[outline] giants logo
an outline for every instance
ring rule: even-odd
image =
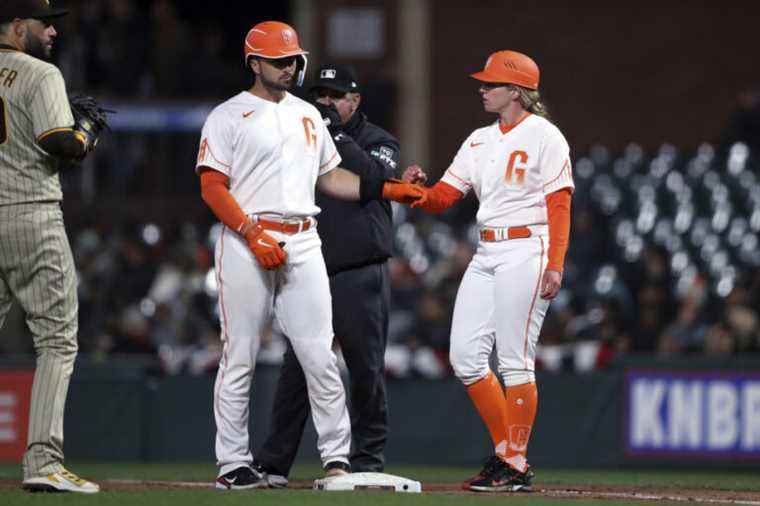
[[[509,445],[510,449],[516,452],[522,452],[526,451],[531,431],[531,427],[528,425],[509,425]]]
[[[524,182],[524,178],[526,170],[525,165],[528,161],[528,156],[526,152],[519,150],[511,153],[508,162],[505,177],[507,184],[511,185],[522,186]],[[517,168],[516,164],[517,162],[523,165]]]
[[[316,143],[317,139],[315,132],[316,130],[315,125],[312,119],[308,117],[303,117],[302,120],[303,125],[307,143],[307,146],[312,147],[316,147]]]

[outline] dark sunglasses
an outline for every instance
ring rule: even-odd
[[[298,56],[291,56],[289,57],[274,59],[262,58],[262,60],[266,62],[272,66],[279,69],[284,69],[293,65],[296,63]]]
[[[503,83],[495,83],[481,82],[480,84],[480,88],[484,89],[489,91],[498,88],[505,87],[509,86],[509,84]]]

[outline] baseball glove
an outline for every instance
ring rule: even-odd
[[[115,111],[106,109],[100,106],[94,97],[76,94],[69,97],[69,102],[75,121],[74,130],[84,135],[88,152],[93,150],[97,145],[99,137],[103,130],[108,129],[107,113],[115,113]]]

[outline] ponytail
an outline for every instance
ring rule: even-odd
[[[545,119],[550,120],[550,115],[547,107],[541,99],[540,94],[538,90],[532,90],[518,86],[514,85],[510,86],[519,93],[519,97],[518,99],[523,108],[532,113]]]

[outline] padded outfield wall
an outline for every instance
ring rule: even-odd
[[[701,363],[690,360],[653,363],[651,359],[639,362],[631,361],[611,371],[586,374],[538,374],[540,402],[538,417],[528,454],[533,465],[559,467],[576,466],[677,465],[721,467],[760,466],[760,361]],[[67,459],[167,461],[171,460],[213,460],[214,424],[212,410],[213,376],[152,377],[150,365],[132,361],[94,365],[80,359],[73,379],[65,419]],[[388,463],[408,464],[477,465],[489,452],[489,438],[462,386],[454,378],[445,380],[390,380],[388,386],[390,409],[390,431],[387,452]],[[0,459],[14,460],[23,446],[25,397],[31,377],[28,363],[14,363],[0,368]],[[278,367],[259,366],[255,377],[251,424],[254,447],[260,445],[268,428]],[[317,460],[314,428],[309,424],[300,451],[300,459]]]

